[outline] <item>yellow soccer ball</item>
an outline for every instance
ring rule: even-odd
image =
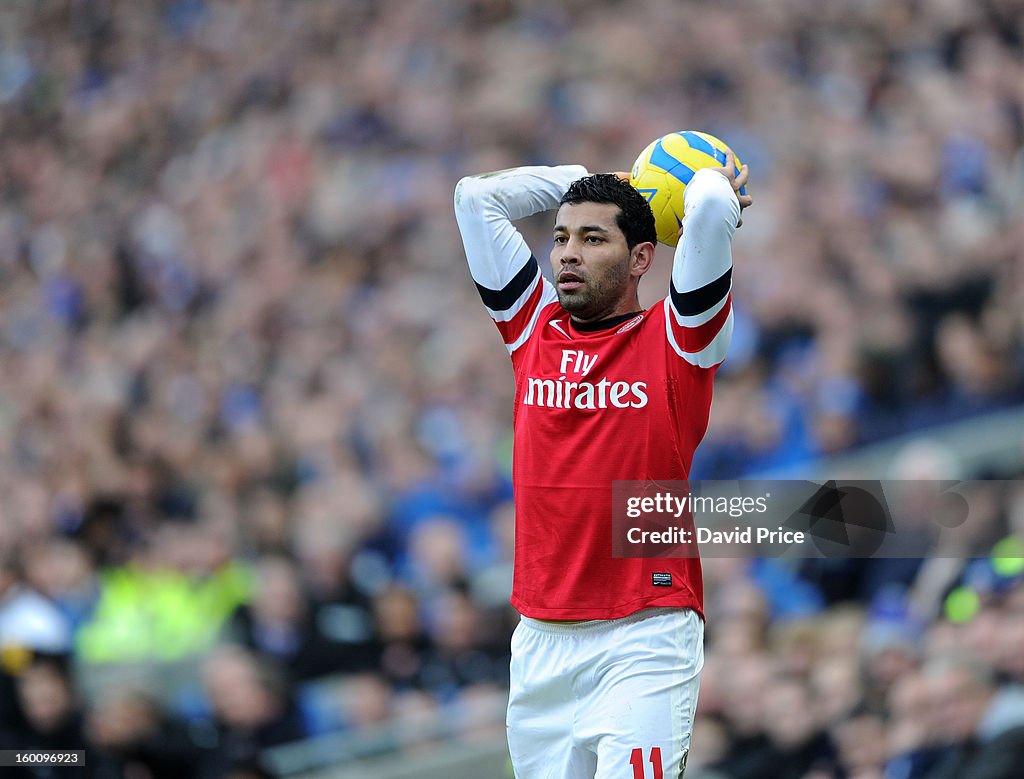
[[[684,212],[684,194],[687,185],[697,169],[724,166],[729,147],[719,139],[707,133],[692,131],[678,131],[663,136],[655,140],[641,152],[631,170],[630,183],[646,198],[654,213],[659,241],[672,246],[676,246]],[[740,158],[734,157],[737,174],[741,166]],[[743,186],[739,194],[747,194]]]

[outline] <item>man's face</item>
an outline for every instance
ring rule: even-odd
[[[929,678],[930,707],[935,718],[934,729],[947,743],[959,743],[969,739],[977,727],[990,701],[992,691],[976,681],[966,671],[954,669],[949,672]]]
[[[609,316],[629,290],[631,254],[624,235],[616,221],[620,208],[613,204],[583,202],[578,204],[564,204],[559,208],[553,233],[554,243],[551,253],[551,263],[559,303],[579,321],[591,321]]]

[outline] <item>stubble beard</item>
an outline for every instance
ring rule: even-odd
[[[604,310],[613,307],[624,291],[629,276],[628,261],[611,267],[604,275],[596,279],[590,276],[584,277],[584,285],[581,289],[570,292],[564,292],[556,287],[556,292],[559,302],[563,309],[580,319],[587,320]]]

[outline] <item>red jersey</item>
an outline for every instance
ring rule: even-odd
[[[527,617],[561,620],[615,619],[649,607],[686,607],[702,614],[703,590],[699,559],[612,558],[612,482],[618,480],[686,480],[692,457],[707,428],[715,369],[724,356],[732,331],[731,282],[731,240],[740,209],[727,178],[709,170],[688,184],[684,236],[677,249],[670,295],[649,310],[597,330],[575,326],[510,220],[556,205],[571,180],[586,174],[573,165],[560,168],[521,168],[488,177],[462,180],[456,194],[456,210],[477,287],[511,354],[516,379],[513,474],[516,527],[512,604]],[[694,256],[702,263],[686,271]]]

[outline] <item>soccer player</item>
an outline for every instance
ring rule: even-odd
[[[703,660],[702,580],[699,559],[612,558],[612,481],[617,480],[684,480],[707,425],[715,370],[725,356],[733,325],[731,304],[732,238],[749,197],[736,194],[748,179],[746,165],[737,176],[731,152],[723,167],[697,171],[687,186],[682,234],[674,256],[670,295],[648,310],[641,309],[636,289],[654,259],[656,235],[652,210],[623,174],[589,174],[582,166],[526,167],[463,178],[455,190],[455,210],[473,280],[511,355],[515,376],[513,483],[516,515],[513,604],[523,616],[512,638],[511,685],[507,722],[509,747],[517,778],[526,779],[678,779],[685,767]],[[512,221],[557,207],[550,258],[554,285],[543,277],[538,262]]]

